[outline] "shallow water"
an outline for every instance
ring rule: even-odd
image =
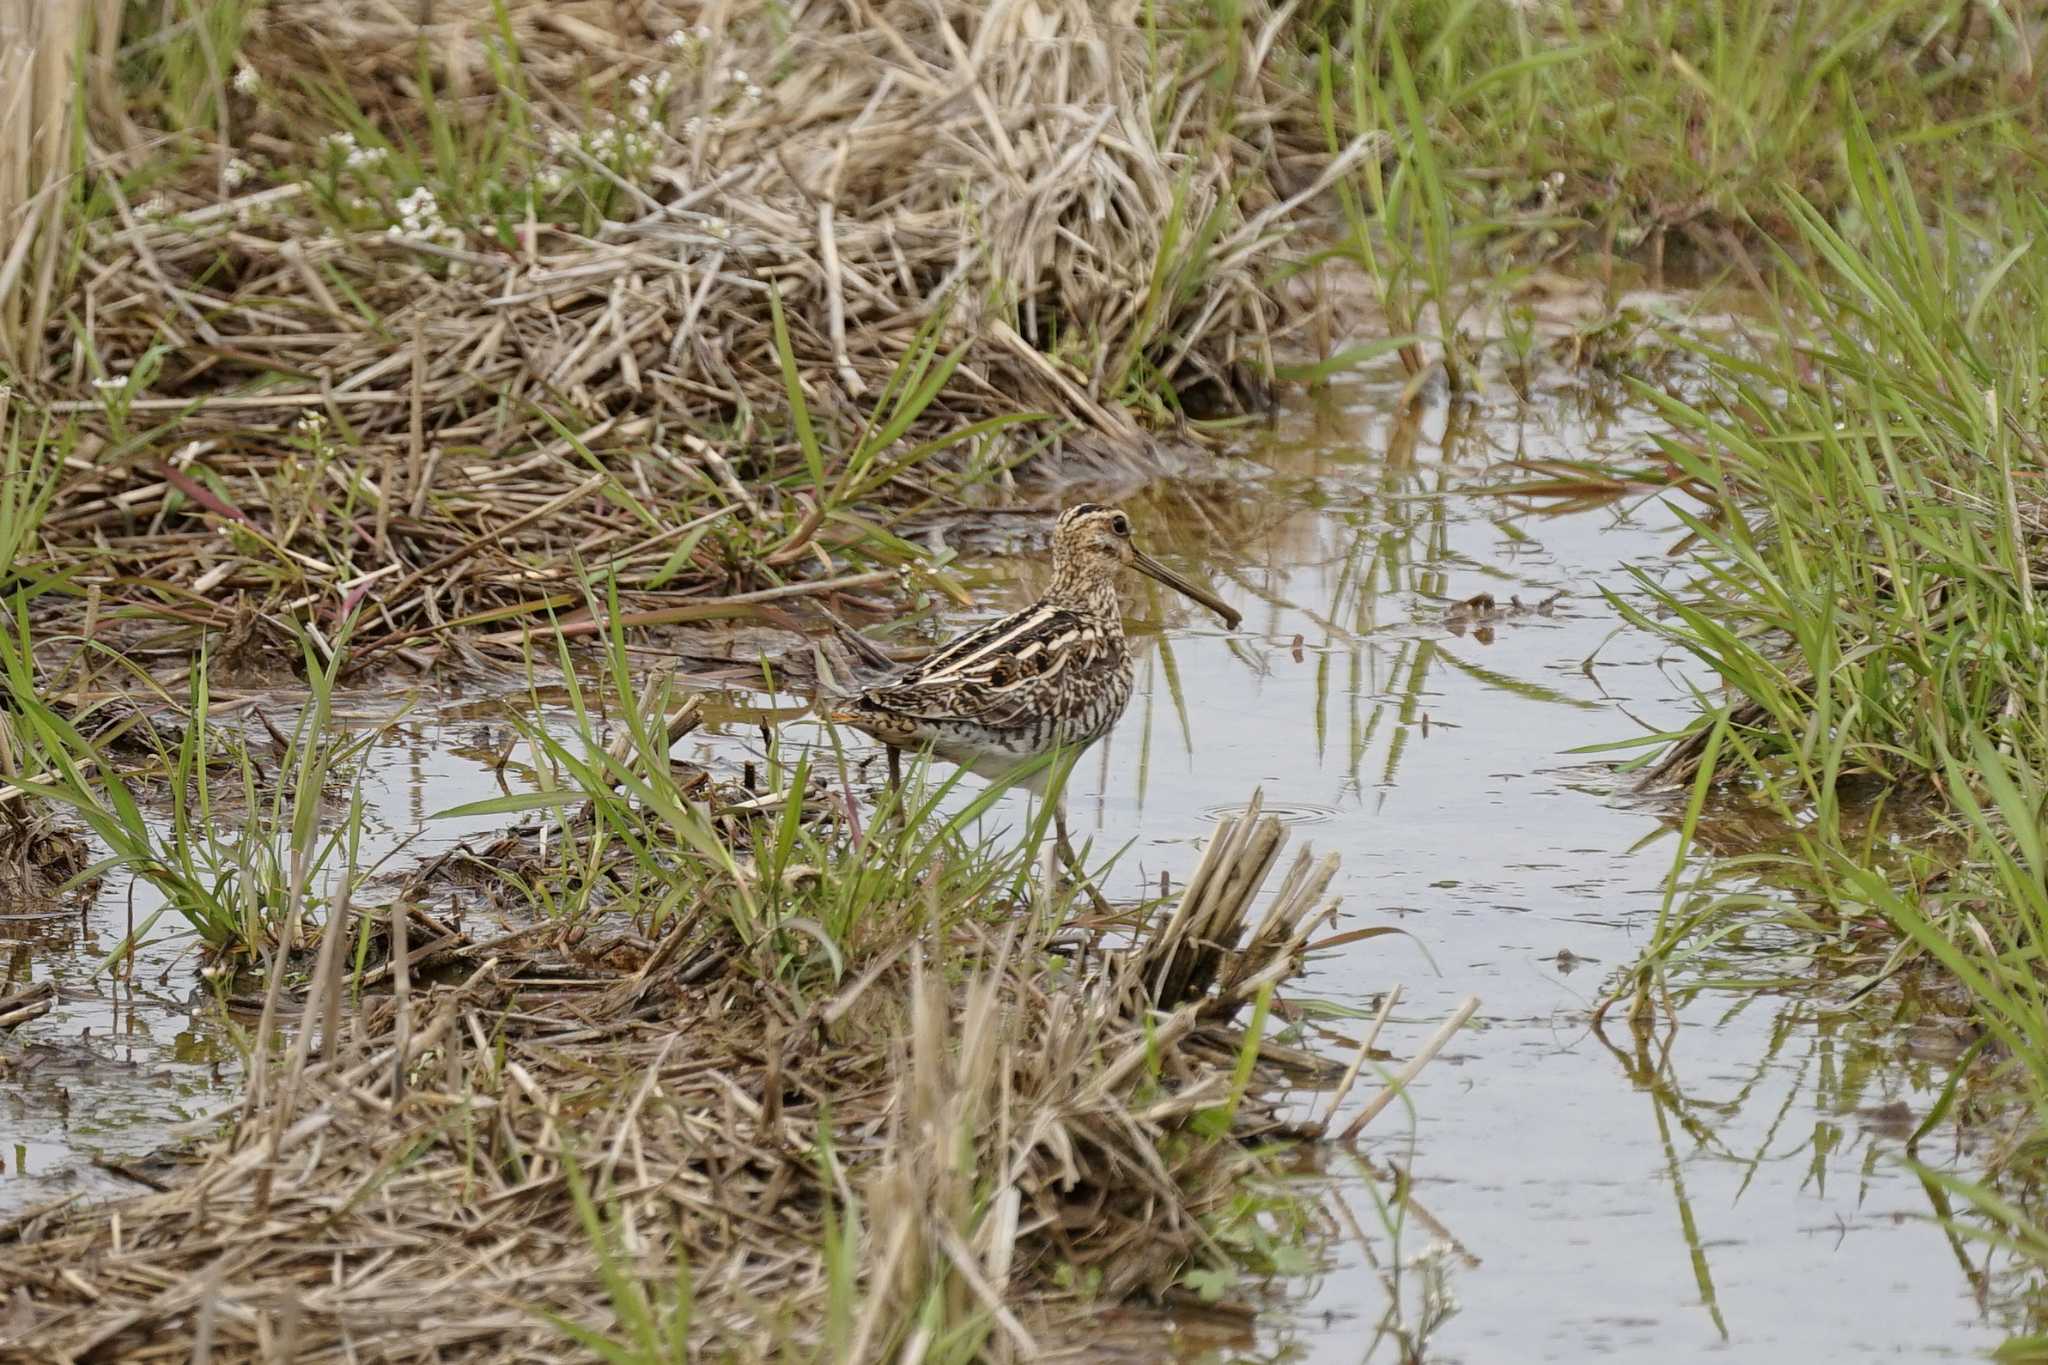
[[[1410,935],[1357,942],[1314,966],[1301,992],[1365,1008],[1397,981],[1405,993],[1383,1046],[1405,1059],[1468,992],[1483,1000],[1475,1022],[1413,1087],[1414,1115],[1382,1114],[1364,1147],[1375,1169],[1408,1168],[1422,1212],[1392,1248],[1354,1163],[1339,1190],[1360,1226],[1292,1319],[1263,1333],[1275,1357],[1323,1362],[1402,1358],[1397,1340],[1373,1340],[1394,1298],[1382,1273],[1442,1243],[1456,1312],[1428,1336],[1426,1358],[1451,1362],[1728,1357],[1747,1361],[1978,1358],[2004,1336],[1977,1298],[1975,1258],[1929,1218],[1937,1204],[1898,1157],[1948,1076],[1940,1040],[1888,1028],[1897,1001],[1881,992],[1852,1013],[1832,1012],[1824,999],[1704,994],[1642,1042],[1617,1015],[1601,1034],[1588,1021],[1611,973],[1635,960],[1654,930],[1675,845],[1665,803],[1644,801],[1595,759],[1567,751],[1674,725],[1688,714],[1687,661],[1619,622],[1597,589],[1627,590],[1626,565],[1659,575],[1689,571],[1667,554],[1685,532],[1661,501],[1643,494],[1565,516],[1518,512],[1467,490],[1499,458],[1623,455],[1645,444],[1640,420],[1562,407],[1466,422],[1446,446],[1441,411],[1414,429],[1389,417],[1393,385],[1358,382],[1254,446],[1269,472],[1255,504],[1275,522],[1242,552],[1234,599],[1268,604],[1248,614],[1249,650],[1196,625],[1169,641],[1186,720],[1169,700],[1163,651],[1131,716],[1090,767],[1076,802],[1105,834],[1137,835],[1136,860],[1154,865],[1253,785],[1312,817],[1297,836],[1343,853],[1344,927],[1392,922]],[[1482,591],[1532,604],[1565,591],[1552,612],[1499,620],[1487,639],[1442,625],[1445,605]],[[1411,1334],[1423,1324],[1420,1274],[1400,1275],[1397,1324]],[[1920,1152],[1937,1166],[1958,1149],[1954,1130],[1937,1127]]]
[[[1504,458],[1625,454],[1645,444],[1646,421],[1571,400],[1469,411],[1449,427],[1441,407],[1414,424],[1391,418],[1397,383],[1359,378],[1248,437],[1213,478],[1167,480],[1124,497],[1154,549],[1206,567],[1247,620],[1233,636],[1175,603],[1142,602],[1138,692],[1120,728],[1077,769],[1069,794],[1076,835],[1126,850],[1104,885],[1129,896],[1186,873],[1214,819],[1260,789],[1304,841],[1342,853],[1343,929],[1391,923],[1406,934],[1356,942],[1318,960],[1293,993],[1367,1011],[1397,982],[1404,994],[1380,1045],[1404,1059],[1468,993],[1483,1001],[1473,1025],[1371,1129],[1358,1162],[1333,1158],[1335,1262],[1265,1320],[1247,1358],[1331,1361],[1402,1358],[1383,1322],[1414,1335],[1429,1312],[1412,1261],[1434,1244],[1457,1310],[1427,1334],[1425,1359],[1470,1362],[1723,1357],[1747,1361],[1978,1357],[2003,1337],[1996,1310],[1979,1307],[1974,1262],[1929,1216],[1933,1198],[1897,1158],[1947,1075],[1940,1047],[1889,1024],[1897,1002],[1881,992],[1850,1014],[1806,997],[1702,995],[1656,1038],[1638,1042],[1619,1019],[1599,1034],[1588,1017],[1611,973],[1634,960],[1655,926],[1673,848],[1665,806],[1631,795],[1606,767],[1569,749],[1628,738],[1686,715],[1686,662],[1619,623],[1598,588],[1627,589],[1624,566],[1679,574],[1677,519],[1649,494],[1553,516],[1475,494],[1472,487]],[[60,1008],[19,1032],[28,1052],[0,1090],[0,1213],[58,1193],[132,1190],[128,1176],[90,1164],[148,1153],[172,1122],[217,1111],[235,1097],[237,1052],[174,939],[152,943],[127,981],[89,976],[129,921],[119,889],[79,918],[0,923],[13,980],[55,978]],[[375,857],[402,850],[401,862],[507,823],[500,817],[428,822],[431,813],[499,790],[481,754],[505,739],[489,706],[444,698],[397,717],[381,702],[354,719],[385,727],[365,772]],[[1413,1175],[1413,1209],[1397,1246],[1374,1211],[1371,1178],[1397,1164]],[[1043,580],[1043,563],[1021,556],[992,561],[988,611],[1011,608]],[[678,754],[731,765],[760,747],[749,728],[693,735]],[[1446,626],[1444,608],[1483,590],[1509,611],[1483,628]],[[1967,1143],[1938,1127],[1921,1156],[1972,1169]],[[1336,1019],[1333,1033],[1356,1038],[1364,1021]],[[785,730],[784,745],[815,737],[802,723]]]

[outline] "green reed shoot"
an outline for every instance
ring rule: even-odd
[[[11,410],[14,398],[6,388],[0,385],[0,592],[11,592],[15,584],[32,578],[43,555],[41,526],[59,487],[66,452],[72,448],[73,432],[44,425],[32,437]]]
[[[549,1311],[542,1315],[566,1336],[607,1365],[684,1365],[691,1360],[690,1335],[694,1304],[688,1260],[680,1236],[675,1240],[673,1280],[664,1294],[650,1295],[643,1280],[625,1261],[624,1236],[619,1218],[601,1209],[577,1160],[566,1145],[561,1154],[563,1179],[568,1186],[582,1232],[595,1253],[598,1277],[614,1318],[614,1331],[608,1334]]]
[[[119,944],[108,961],[120,959],[149,937],[165,912],[180,916],[212,951],[258,954],[275,947],[295,911],[310,915],[328,880],[350,865],[364,815],[359,792],[351,790],[337,820],[324,811],[329,786],[369,741],[330,726],[334,661],[322,661],[308,640],[304,646],[311,699],[294,721],[283,752],[264,757],[244,735],[213,724],[206,656],[195,661],[178,734],[168,742],[146,721],[128,727],[152,755],[139,791],[107,745],[90,738],[41,694],[25,612],[17,609],[15,634],[0,637],[0,684],[27,752],[16,786],[70,809],[107,851],[92,872],[119,869],[148,883],[164,898]]]

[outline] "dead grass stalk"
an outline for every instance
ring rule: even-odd
[[[1309,307],[1269,288],[1321,192],[1379,146],[1366,138],[1332,157],[1307,88],[1258,60],[1231,65],[1228,84],[1194,28],[1148,31],[1137,8],[1070,1],[795,6],[784,23],[742,7],[445,0],[431,7],[277,0],[252,11],[220,119],[176,135],[205,154],[167,167],[151,140],[110,136],[63,310],[35,306],[42,409],[77,425],[78,456],[49,522],[52,541],[116,607],[185,629],[283,641],[306,622],[327,639],[360,607],[360,661],[431,663],[479,624],[545,624],[564,584],[613,573],[639,623],[762,617],[764,595],[832,594],[851,572],[915,558],[888,530],[1054,449],[1064,474],[1148,463],[1152,428],[1188,410],[1238,410],[1264,399],[1275,341]],[[153,176],[149,202],[129,204],[121,177]],[[1286,12],[1251,4],[1244,22],[1282,23]]]
[[[84,87],[75,68],[75,57],[86,49],[94,32],[111,33],[118,27],[119,0],[0,0],[0,353],[13,373],[38,375],[45,360],[39,340],[51,316],[57,262],[63,248],[51,231],[64,217],[77,148],[75,94]],[[103,88],[111,76],[104,63],[97,63],[93,80]]]
[[[1302,855],[1255,928],[1247,914],[1284,837],[1256,808],[1219,828],[1177,910],[1083,974],[1048,970],[1049,946],[1023,928],[923,936],[882,951],[835,992],[808,1000],[732,971],[686,981],[673,954],[656,973],[590,974],[518,934],[451,979],[429,953],[399,954],[395,992],[365,996],[317,1048],[302,1042],[262,1076],[247,1108],[165,1192],[82,1212],[62,1207],[13,1224],[0,1241],[0,1278],[16,1288],[0,1359],[420,1359],[508,1362],[558,1358],[565,1337],[626,1332],[630,1300],[710,1358],[892,1359],[921,1334],[947,1358],[1090,1359],[1087,1315],[1061,1286],[1092,1282],[1099,1305],[1169,1294],[1184,1266],[1211,1253],[1204,1216],[1229,1201],[1252,1166],[1247,1141],[1296,1131],[1277,1104],[1280,1090],[1335,1070],[1248,1031],[1240,1006],[1300,971],[1311,936],[1334,916],[1325,861]],[[342,977],[323,961],[298,1008],[313,1022]]]

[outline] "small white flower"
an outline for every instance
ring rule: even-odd
[[[569,178],[567,172],[558,166],[548,166],[541,169],[534,178],[534,185],[543,195],[553,195],[561,193],[568,185]]]
[[[247,161],[239,157],[230,157],[223,169],[221,178],[225,187],[230,190],[237,189],[256,175],[255,168]]]
[[[744,86],[744,96],[750,101],[759,101],[764,95],[763,88],[757,84],[750,81]]]
[[[400,201],[398,206],[402,214],[413,215],[424,215],[438,213],[438,207],[436,199],[431,189],[423,185],[417,187]]]
[[[690,34],[683,30],[679,29],[667,34],[664,39],[664,45],[673,50],[680,50],[688,46],[692,40]]]
[[[317,438],[324,429],[327,420],[325,414],[317,410],[307,410],[295,423],[296,430],[305,436]]]
[[[160,218],[169,212],[169,202],[162,194],[153,194],[136,207],[136,212],[141,218],[148,219]]]
[[[329,134],[323,141],[323,147],[329,158],[339,158],[347,169],[357,170],[380,165],[389,157],[388,148],[377,146],[364,147],[358,144],[353,134],[345,131]]]
[[[432,189],[420,185],[397,203],[398,221],[387,226],[387,236],[394,239],[412,238],[422,240],[445,239],[451,241],[460,241],[460,232],[446,224]]]
[[[232,83],[235,90],[246,96],[252,96],[259,91],[263,83],[260,74],[252,67],[246,64],[238,64]]]
[[[92,386],[103,391],[123,390],[130,384],[131,375],[118,373],[103,377],[91,379]]]
[[[712,32],[708,23],[698,22],[691,31],[692,35],[699,42],[709,41]]]
[[[751,83],[747,73],[742,68],[734,67],[728,69],[724,74],[725,81],[729,84],[745,86]]]

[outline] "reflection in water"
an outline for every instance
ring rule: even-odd
[[[1712,1150],[1716,1144],[1711,1124],[1694,1114],[1671,1073],[1670,1044],[1676,1041],[1676,1026],[1653,1050],[1651,1033],[1646,1030],[1635,1030],[1633,1055],[1613,1045],[1596,1022],[1593,1032],[1622,1065],[1625,1074],[1651,1101],[1658,1141],[1701,1303],[1721,1340],[1726,1341],[1730,1335],[1716,1296],[1709,1261],[1685,1184],[1684,1166],[1671,1132],[1674,1121],[1693,1142],[1695,1150]]]
[[[1357,381],[1286,415],[1210,478],[1173,478],[1130,498],[1155,554],[1207,573],[1248,616],[1232,636],[1146,587],[1131,614],[1139,688],[1124,722],[1078,769],[1069,799],[1077,835],[1092,828],[1098,858],[1127,846],[1104,884],[1136,896],[1187,870],[1212,819],[1259,788],[1314,841],[1342,853],[1347,929],[1394,924],[1406,935],[1350,939],[1323,956],[1283,1009],[1303,1044],[1341,1057],[1358,1050],[1351,1020],[1398,982],[1404,992],[1381,1046],[1405,1057],[1468,992],[1484,1010],[1414,1086],[1408,1119],[1385,1114],[1362,1153],[1326,1152],[1332,1257],[1257,1328],[1189,1317],[1190,1359],[1578,1361],[1598,1356],[1802,1361],[1972,1352],[1996,1343],[2013,1290],[1939,1224],[1948,1204],[1897,1160],[1910,1146],[1930,1165],[1971,1171],[1972,1154],[1949,1118],[1927,1125],[1958,1047],[1900,982],[1879,984],[1847,1010],[1802,994],[1679,990],[1654,1034],[1589,1024],[1606,976],[1637,959],[1656,923],[1673,846],[1664,811],[1625,798],[1605,769],[1577,765],[1570,749],[1629,738],[1684,714],[1689,680],[1652,639],[1620,633],[1598,589],[1622,583],[1624,564],[1666,574],[1683,525],[1648,494],[1540,509],[1469,492],[1505,460],[1565,462],[1645,445],[1646,420],[1593,406],[1387,417],[1396,384]],[[153,942],[117,980],[91,974],[129,922],[126,890],[113,887],[82,916],[0,922],[12,980],[56,980],[60,1006],[6,1046],[0,1210],[60,1191],[134,1188],[125,1175],[84,1164],[82,1150],[129,1158],[231,1098],[238,1063],[231,1035],[175,937]],[[522,786],[523,750],[490,697],[367,707],[359,722],[380,729],[363,774],[375,857],[430,855],[502,823],[490,817],[425,823],[428,814]],[[762,756],[753,710],[692,737],[682,758],[729,769]],[[992,559],[982,609],[1010,610],[1043,586],[1040,556]],[[1739,974],[1756,944],[1726,941],[1689,958],[1690,983]],[[822,742],[814,723],[788,720],[779,747]],[[1494,609],[1451,609],[1485,593]]]
[[[1473,495],[1503,459],[1562,462],[1631,454],[1650,426],[1629,412],[1533,411],[1516,423],[1389,420],[1384,390],[1360,383],[1256,443],[1257,486],[1176,483],[1153,494],[1146,525],[1199,527],[1165,548],[1193,557],[1225,534],[1231,582],[1258,638],[1224,640],[1198,626],[1177,631],[1150,656],[1130,719],[1089,766],[1093,789],[1074,793],[1109,843],[1138,838],[1114,880],[1156,875],[1162,853],[1254,786],[1329,815],[1303,833],[1342,852],[1351,924],[1396,923],[1413,938],[1354,943],[1324,958],[1303,992],[1354,1009],[1397,979],[1407,990],[1391,1052],[1410,1052],[1466,990],[1483,996],[1483,1030],[1466,1034],[1416,1085],[1412,1159],[1374,1183],[1357,1171],[1339,1185],[1361,1225],[1268,1345],[1276,1359],[1573,1360],[1734,1350],[1743,1361],[1977,1352],[1997,1343],[2003,1327],[1980,1311],[1982,1277],[1931,1218],[1947,1210],[1900,1161],[1948,1076],[1944,1063],[1911,1056],[1898,986],[1884,985],[1845,1010],[1802,994],[1679,991],[1671,1020],[1644,1038],[1589,1026],[1607,975],[1636,960],[1654,929],[1673,850],[1663,811],[1629,797],[1602,768],[1573,766],[1570,749],[1627,739],[1686,714],[1689,677],[1653,640],[1623,633],[1599,594],[1634,564],[1657,576],[1686,569],[1667,555],[1685,529],[1645,485],[1539,507]],[[1431,1310],[1385,1224],[1404,1187],[1485,1264],[1455,1274],[1455,1315]],[[1673,985],[1736,977],[1761,939],[1703,951]],[[1922,1159],[1970,1170],[1970,1153],[1945,1121],[1916,1150]],[[1751,879],[1747,893],[1782,908],[1786,893]],[[1339,1054],[1356,1045],[1330,1029],[1321,1044]],[[1485,593],[1497,610],[1458,607]]]

